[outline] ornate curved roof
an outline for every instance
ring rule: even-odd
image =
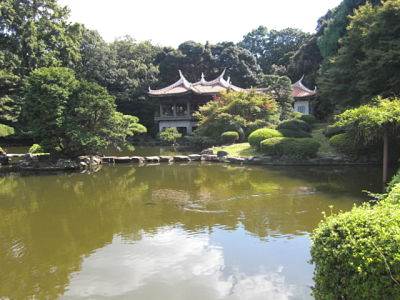
[[[302,81],[304,77],[304,74],[300,79],[299,81],[295,82],[292,86],[293,91],[292,92],[292,96],[295,98],[311,97],[315,95],[316,95],[316,86],[313,91],[309,89],[303,85]]]
[[[226,81],[224,78],[225,70],[215,79],[210,81],[205,80],[204,74],[201,75],[201,79],[197,82],[191,83],[185,78],[180,70],[179,71],[180,79],[176,82],[164,88],[156,90],[149,89],[148,95],[155,97],[161,97],[181,95],[192,93],[200,95],[214,95],[218,94],[227,90],[239,91],[243,91],[243,89],[232,84],[229,77]]]

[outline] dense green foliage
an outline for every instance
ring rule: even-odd
[[[357,154],[357,148],[355,144],[355,142],[351,135],[347,133],[341,133],[331,137],[329,140],[329,144],[338,152],[346,155],[353,156]]]
[[[4,137],[14,134],[14,129],[12,127],[2,124],[0,124],[0,137]]]
[[[278,118],[278,107],[275,100],[268,94],[252,92],[226,92],[217,97],[212,101],[201,107],[195,115],[199,122],[199,126],[195,133],[195,135],[211,138],[219,140],[222,133],[228,130],[238,132],[242,139],[255,129],[263,127],[277,122]]]
[[[228,131],[221,134],[221,140],[223,144],[230,144],[234,143],[239,140],[239,133],[235,131]]]
[[[366,204],[360,207],[355,207],[352,211],[327,217],[314,232],[312,238],[312,259],[316,266],[314,276],[315,283],[314,296],[318,299],[398,299],[400,295],[400,257],[399,253],[400,235],[400,185],[396,185],[391,191],[389,195],[376,206]]]
[[[368,4],[360,7],[351,18],[351,21],[343,38],[341,46],[337,53],[330,59],[325,61],[321,69],[321,75],[318,81],[321,97],[333,107],[352,107],[368,102],[375,96],[380,95],[386,97],[400,94],[400,38],[400,0],[387,0],[380,6],[375,6]]]
[[[268,30],[265,26],[261,26],[256,29],[246,34],[240,44],[240,45],[254,54],[264,73],[266,74],[270,74],[274,73],[274,66],[282,66],[285,72],[291,56],[299,49],[308,38],[308,34],[298,29],[288,28],[281,30]]]
[[[178,132],[177,128],[173,127],[169,128],[166,128],[162,131],[159,134],[159,139],[164,142],[172,144],[174,144],[177,140],[178,139],[182,137],[182,134]]]
[[[91,153],[95,153],[109,146],[119,147],[126,144],[126,137],[145,132],[145,128],[139,124],[137,118],[119,113],[115,109],[114,98],[108,94],[106,89],[94,83],[77,80],[73,71],[67,68],[40,68],[31,73],[24,87],[24,104],[22,113],[33,136],[43,147],[44,151],[57,152],[67,155],[75,155]]]
[[[292,120],[287,120],[282,122],[278,125],[278,129],[280,130],[282,129],[297,130],[301,130],[306,132],[310,132],[311,131],[311,127],[309,124],[302,120],[296,119],[290,119]]]
[[[267,139],[261,142],[260,145],[261,150],[264,154],[272,156],[279,157],[285,156],[286,157],[302,159],[314,157],[316,156],[320,145],[317,141],[311,138],[293,138],[280,137],[274,138]]]
[[[260,80],[259,86],[265,89],[265,93],[266,92],[272,95],[277,102],[279,106],[280,114],[280,119],[283,120],[289,118],[293,112],[293,106],[294,100],[292,96],[292,91],[291,82],[289,78],[285,76],[271,75],[264,75]]]
[[[316,123],[317,121],[316,117],[312,115],[301,115],[299,119],[307,123],[312,126],[312,125]]]
[[[295,130],[291,129],[279,129],[279,131],[284,137],[299,138],[311,138],[311,134],[303,130],[299,129]]]
[[[334,137],[333,136],[341,133],[345,133],[346,132],[346,128],[342,126],[333,125],[329,125],[325,128],[324,133],[324,135],[328,138]]]
[[[248,140],[249,144],[253,147],[255,148],[259,148],[260,146],[261,141],[271,138],[278,137],[283,137],[282,133],[277,130],[269,128],[262,128],[254,131],[249,135]]]
[[[43,148],[38,144],[34,144],[29,148],[28,153],[35,154],[43,153],[45,152]]]

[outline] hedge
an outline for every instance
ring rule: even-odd
[[[254,131],[249,135],[248,140],[248,141],[251,146],[255,148],[259,148],[260,146],[260,142],[266,139],[277,137],[283,137],[282,133],[274,129],[268,128],[262,128]]]
[[[400,299],[400,208],[399,204],[400,188],[398,184],[385,200],[381,200],[380,204],[373,206],[368,204],[354,208],[349,212],[330,216],[320,223],[312,235],[312,245],[311,249],[312,261],[315,265],[314,277],[315,285],[313,289],[313,293],[316,299]]]
[[[302,130],[308,132],[312,131],[311,130],[311,126],[309,124],[302,120],[297,119],[293,119],[291,120],[287,120],[282,122],[278,125],[278,129],[281,130],[281,129],[298,130]]]
[[[312,115],[302,115],[299,119],[309,124],[310,125],[312,125],[316,123],[317,121],[317,119]]]
[[[265,154],[272,156],[280,157],[284,156],[301,159],[306,158],[315,157],[319,149],[320,145],[317,141],[311,138],[288,138],[282,137],[280,138],[272,138],[264,140],[260,144],[261,151]]]
[[[221,139],[224,144],[233,144],[235,142],[239,140],[239,133],[235,131],[228,131],[221,134]]]
[[[324,131],[324,135],[328,138],[330,138],[334,136],[335,135],[347,132],[345,127],[329,125],[329,127],[328,125]]]
[[[354,140],[346,133],[341,133],[331,137],[329,140],[329,144],[337,151],[340,153],[352,156],[357,154],[357,150],[354,144]]]
[[[311,138],[311,134],[302,130],[296,130],[286,129],[282,129],[278,131],[285,137],[298,138]]]

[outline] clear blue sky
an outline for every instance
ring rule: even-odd
[[[201,42],[209,41],[213,43],[220,41],[239,41],[243,35],[261,25],[276,29],[280,29],[288,27],[296,27],[309,32],[313,32],[318,18],[325,14],[327,10],[338,5],[341,0],[226,0],[92,0],[60,0],[61,4],[69,6],[71,10],[71,20],[85,24],[88,28],[97,30],[108,42],[125,35],[129,35],[138,40],[149,40],[161,45],[175,46],[187,40],[193,40]]]

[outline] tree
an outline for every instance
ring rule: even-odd
[[[280,119],[283,120],[289,118],[293,112],[293,106],[294,100],[292,96],[292,89],[291,82],[289,78],[285,76],[269,75],[264,75],[261,80],[260,85],[261,87],[266,88],[266,92],[273,96],[279,106],[280,114]]]
[[[269,74],[273,73],[272,65],[280,65],[286,67],[288,66],[290,57],[306,42],[310,35],[298,29],[288,28],[281,30],[268,30],[265,26],[261,26],[245,35],[243,39],[239,44],[242,47],[250,51],[256,58],[262,69],[265,74]]]
[[[277,123],[279,117],[278,112],[278,105],[271,95],[262,93],[252,92],[225,92],[215,98],[215,99],[200,107],[198,112],[195,115],[199,122],[198,128],[195,133],[196,135],[214,139],[218,141],[222,133],[229,130],[238,132],[242,139],[255,129]]]
[[[221,74],[222,70],[226,69],[227,76],[231,77],[232,82],[241,87],[250,87],[256,85],[261,74],[261,70],[254,56],[249,51],[230,42],[219,43],[215,45],[207,43],[204,45],[191,41],[180,44],[178,49],[165,48],[156,60],[159,65],[160,73],[160,80],[158,84],[160,88],[180,78],[177,70],[181,70],[189,81],[194,82],[199,81],[202,72],[208,78],[213,79]]]
[[[126,116],[116,111],[114,98],[102,87],[95,83],[77,80],[74,73],[71,69],[58,67],[42,68],[33,71],[26,81],[24,88],[24,104],[22,113],[34,137],[46,151],[72,156],[97,153],[109,146],[119,147],[126,145],[126,136],[145,132],[145,128],[139,124],[137,118],[130,116]]]
[[[374,6],[368,3],[358,9],[352,17],[341,47],[338,52],[332,59],[325,61],[321,68],[321,75],[318,81],[321,97],[340,108],[347,107],[353,107],[365,103],[375,96],[380,95],[387,97],[400,95],[400,17],[399,13],[400,7],[400,0],[387,0],[380,6]]]
[[[80,33],[81,26],[77,24],[71,24],[68,22],[69,10],[65,7],[60,6],[56,0],[28,1],[23,0],[3,0],[0,4],[0,53],[9,59],[17,75],[26,75],[32,70],[39,67],[52,66],[71,66],[80,59],[79,55]]]
[[[337,126],[346,126],[351,134],[355,137],[357,143],[367,144],[372,141],[381,140],[383,143],[383,183],[386,183],[388,178],[389,139],[398,139],[398,131],[400,128],[400,98],[386,99],[378,98],[374,104],[361,106],[357,108],[351,109],[344,112],[338,116]]]
[[[164,142],[169,143],[173,145],[175,145],[175,144],[177,140],[178,139],[182,137],[182,134],[178,132],[178,130],[174,127],[170,127],[172,128],[166,128],[162,131],[159,134],[159,139]]]

